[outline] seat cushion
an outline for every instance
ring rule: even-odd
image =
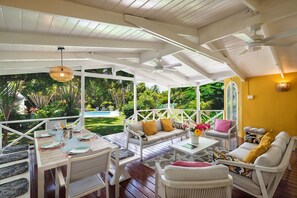
[[[219,165],[204,167],[198,167],[200,168],[194,167],[182,167],[169,165],[167,166],[166,166],[164,170],[165,178],[169,180],[178,181],[202,181],[213,180],[224,179],[228,178],[228,169],[227,167],[223,165]]]
[[[29,166],[28,162],[24,162],[16,164],[15,164],[8,166],[7,166],[0,168],[0,180],[3,179],[17,175],[24,173],[29,171]]]
[[[259,186],[254,183],[251,179],[243,176],[241,176],[237,174],[231,172],[229,173],[233,178],[233,184],[235,184],[257,195],[260,195],[261,192]]]
[[[240,160],[240,161],[244,161],[244,159],[248,154],[250,151],[250,150],[243,148],[240,147],[228,153],[228,155],[229,155]]]
[[[29,149],[29,145],[28,144],[24,144],[22,145],[18,145],[4,148],[3,150],[3,154],[7,154],[21,151],[27,150]]]
[[[188,132],[182,129],[174,129],[174,130],[169,133],[172,133],[176,135],[174,136],[179,136],[183,134],[186,134]]]
[[[251,150],[259,144],[250,143],[248,142],[244,142],[241,146],[240,144],[240,148],[247,149],[247,150]]]
[[[0,185],[0,197],[3,198],[8,198],[17,197],[22,195],[28,192],[29,188],[29,182],[28,180],[24,178],[21,178],[10,182],[4,183]]]
[[[28,151],[20,151],[22,152],[13,153],[5,155],[1,155],[0,158],[0,164],[2,164],[11,162],[20,160],[25,159],[29,158],[28,157]]]
[[[282,152],[280,148],[276,146],[272,146],[274,147],[270,147],[268,151],[257,158],[254,163],[256,165],[264,166],[269,167],[274,167],[279,165],[282,159]],[[269,181],[271,174],[274,174],[272,173],[263,173],[262,176],[263,174],[264,183],[267,185]],[[254,182],[257,184],[259,184],[256,173],[257,172],[253,171],[252,178],[253,182]]]
[[[219,132],[214,130],[207,130],[209,131],[205,131],[205,135],[208,136],[215,137],[223,139],[228,139],[228,133]],[[231,136],[234,136],[234,133],[231,133]]]

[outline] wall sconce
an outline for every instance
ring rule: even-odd
[[[288,82],[278,82],[280,83],[276,83],[276,90],[280,92],[288,91],[290,88],[291,84]]]

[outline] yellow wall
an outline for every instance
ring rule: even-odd
[[[248,78],[246,82],[242,82],[236,77],[229,79],[225,79],[225,88],[229,82],[233,80],[238,84],[239,90],[239,104],[241,103],[239,110],[239,122],[239,131],[242,132],[243,127],[246,126],[262,127],[269,130],[271,129],[278,132],[282,130],[287,132],[291,135],[297,135],[297,73],[290,73],[285,75],[285,80],[291,82],[291,89],[287,92],[277,92],[275,89],[275,83],[282,81],[280,75],[273,75],[256,77]],[[248,100],[247,97],[249,95],[254,95],[254,100]],[[239,135],[242,136],[242,133]]]

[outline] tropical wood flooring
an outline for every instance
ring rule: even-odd
[[[139,198],[143,198],[147,197],[152,198],[155,196],[155,181],[154,170],[151,169],[141,164],[139,160],[130,164],[128,164],[127,169],[132,177],[131,179],[124,181],[120,183],[120,197],[125,198],[132,198],[134,197]],[[297,197],[297,153],[295,150],[292,155],[291,160],[292,171],[287,170],[280,183],[275,194],[274,198],[290,198]],[[168,141],[148,148],[144,150],[144,159],[148,159],[166,152],[170,150],[168,146],[172,142]],[[36,161],[33,153],[32,152],[31,165],[31,198],[37,198],[37,170]],[[46,175],[46,185],[45,187],[46,197],[50,198],[54,197],[54,193],[55,187],[53,178],[51,173],[47,171]],[[126,139],[126,135],[122,133],[106,136],[106,138],[123,146],[125,146]],[[232,198],[251,198],[252,196],[241,191],[233,187]],[[139,152],[138,146],[130,143],[129,149],[137,153]],[[110,197],[113,198],[114,196],[114,187],[111,185],[109,189],[110,193]],[[64,189],[60,188],[60,197],[64,197]],[[95,198],[96,196],[94,193],[85,197],[86,198]],[[101,190],[101,197],[105,197],[105,190]],[[179,141],[179,139],[175,139],[174,141]]]

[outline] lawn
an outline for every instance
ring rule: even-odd
[[[85,128],[91,131],[92,132],[102,135],[107,135],[116,133],[123,132],[123,122],[125,117],[122,115],[123,116],[115,117],[106,117],[90,118],[86,118],[85,121]]]

